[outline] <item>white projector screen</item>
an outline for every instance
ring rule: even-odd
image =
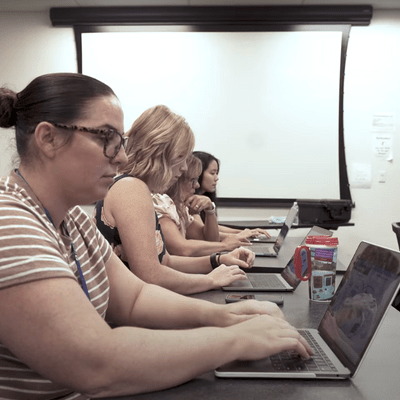
[[[180,28],[164,31],[139,28],[125,32],[98,32],[82,33],[82,72],[100,79],[112,87],[121,101],[125,116],[125,130],[145,109],[158,104],[164,104],[187,119],[196,136],[195,150],[210,152],[221,161],[220,179],[217,190],[219,198],[251,199],[340,198],[338,128],[339,120],[340,74],[342,32],[333,30],[261,32],[194,32]]]

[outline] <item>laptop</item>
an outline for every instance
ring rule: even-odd
[[[321,356],[317,353],[309,360],[304,360],[296,354],[285,352],[257,361],[234,361],[217,368],[214,373],[219,377],[262,378],[342,379],[352,377],[356,374],[379,327],[400,286],[400,252],[365,242],[361,242],[358,247],[343,278],[320,323],[318,329],[298,330],[326,354]],[[284,366],[280,365],[280,359],[284,357]]]
[[[297,215],[298,211],[298,207],[293,205],[290,210],[280,231],[272,247],[269,243],[253,243],[249,249],[253,251],[257,256],[264,257],[277,257],[285,239]]]
[[[228,286],[222,287],[222,290],[227,291],[250,291],[248,292],[257,291],[262,292],[285,291],[294,291],[301,282],[301,281],[296,275],[294,269],[294,254],[281,273],[248,273],[245,280],[239,280],[234,282]],[[313,226],[302,241],[301,245],[305,243],[307,236],[316,235],[332,236],[333,232],[316,226]],[[305,252],[301,252],[302,262],[302,272],[303,276],[307,273],[306,254]]]
[[[272,243],[276,242],[277,238],[277,236],[273,236],[267,237],[266,235],[262,234],[261,234],[256,237],[250,239],[250,242],[253,243]]]
[[[272,235],[268,237],[267,236],[263,234],[259,234],[258,236],[250,238],[250,242],[255,243],[274,243],[277,239],[277,235]],[[262,221],[260,224],[261,227],[265,222],[266,221]],[[286,219],[285,217],[285,220],[281,222],[274,222],[277,223],[284,223]],[[253,222],[253,226],[254,225],[257,223]],[[271,229],[271,227],[270,227],[266,229]],[[278,228],[274,228],[272,229],[276,229]]]

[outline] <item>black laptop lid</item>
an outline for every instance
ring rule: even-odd
[[[361,242],[355,253],[345,274],[322,320],[318,329],[321,335],[346,367],[354,374],[359,366],[362,358],[371,342],[396,294],[400,285],[400,252],[384,248],[365,242]]]

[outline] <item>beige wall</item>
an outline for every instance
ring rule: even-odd
[[[356,226],[340,228],[337,232],[339,242],[347,245],[342,247],[341,259],[346,262],[362,239],[397,249],[397,243],[391,228],[391,222],[400,221],[400,211],[398,205],[400,197],[400,139],[400,77],[400,10],[386,11],[374,11],[374,15],[370,27],[352,27],[347,57],[345,82],[344,113],[345,139],[348,170],[356,163],[371,165],[372,176],[371,189],[352,188],[352,195],[357,207],[353,210],[352,219]],[[48,13],[0,13],[0,85],[5,84],[18,91],[37,75],[51,72],[76,71],[76,55],[72,28],[52,28]],[[372,151],[373,137],[371,130],[372,114],[388,111],[393,114],[396,122],[393,137],[393,158],[392,162],[376,160]],[[4,175],[9,171],[14,153],[13,131],[0,130],[0,174]],[[260,210],[221,209],[219,214],[222,219],[261,218]],[[379,183],[378,179],[380,170],[385,170],[386,183]]]
[[[13,90],[20,91],[33,79],[39,75],[54,72],[77,72],[75,44],[72,28],[53,28],[50,21],[49,14],[41,12],[35,13],[16,13],[0,13],[0,85],[6,85]],[[14,134],[12,130],[5,130],[0,128],[0,175],[4,175],[10,170],[15,153]]]

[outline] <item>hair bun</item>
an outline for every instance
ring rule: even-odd
[[[3,88],[0,88],[0,127],[5,128],[12,127],[16,125],[17,115],[16,111],[15,106],[17,100],[17,96],[15,92],[11,90]]]

